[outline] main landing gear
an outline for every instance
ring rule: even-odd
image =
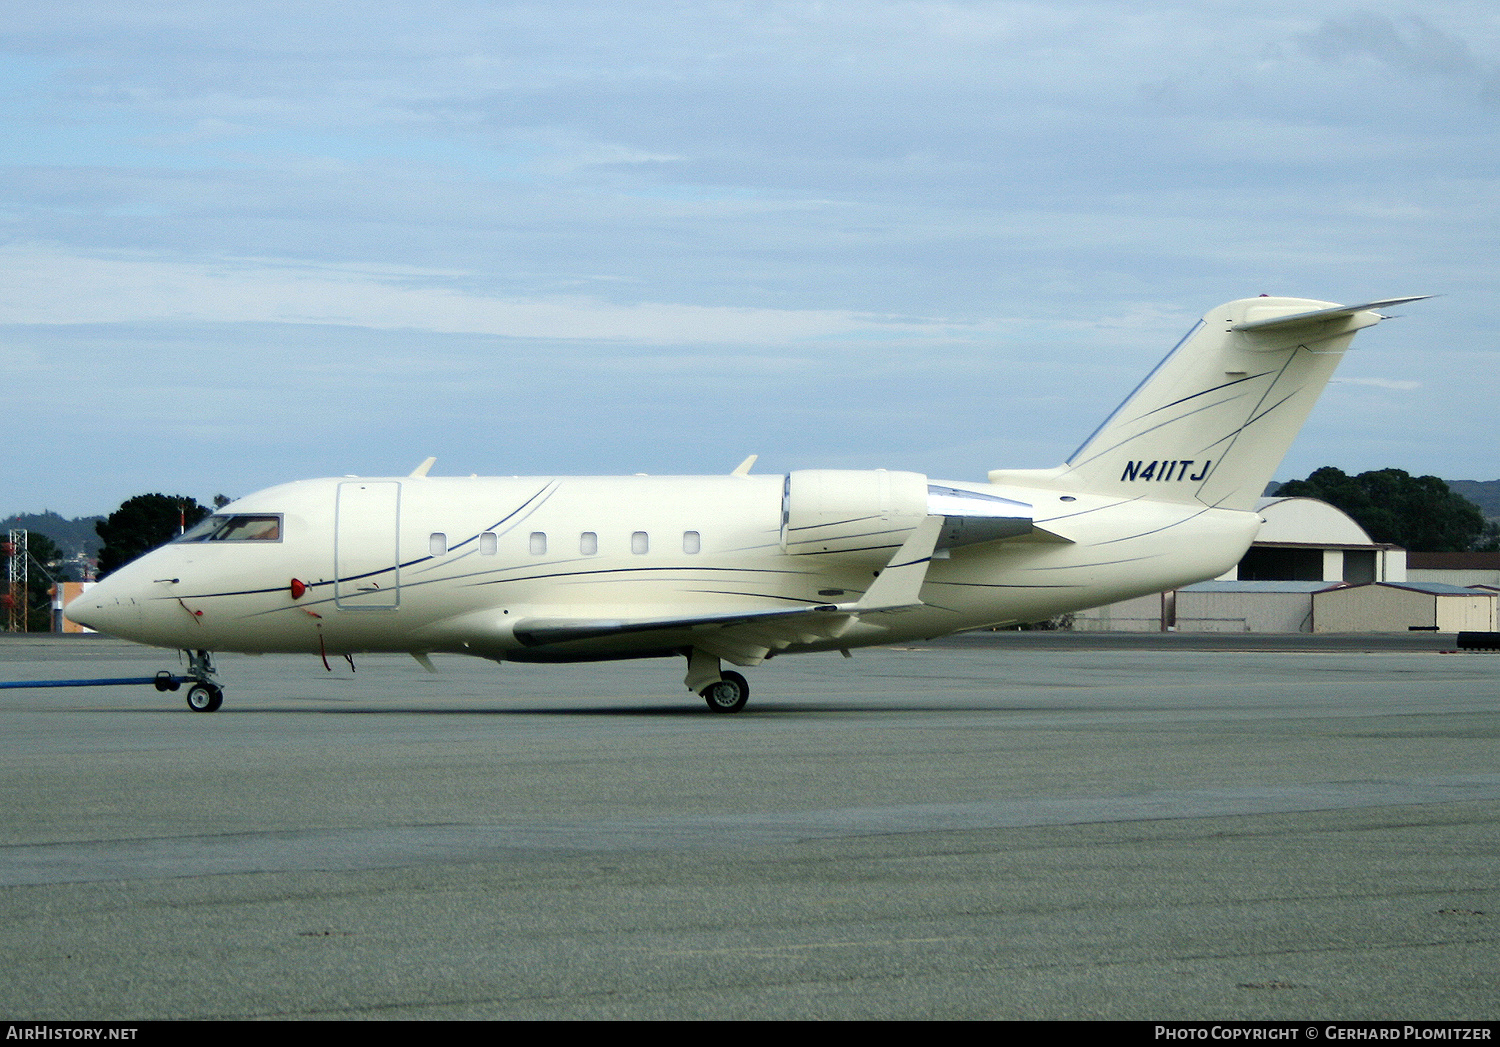
[[[735,713],[744,708],[749,694],[748,682],[737,672],[720,672],[720,658],[696,648],[682,652],[688,657],[688,670],[685,680],[686,687],[702,696],[710,709],[717,713]]]
[[[700,693],[711,710],[718,713],[732,713],[740,711],[746,704],[749,692],[748,683],[741,674],[732,671],[723,673],[720,680],[704,688]]]

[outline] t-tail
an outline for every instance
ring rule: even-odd
[[[1386,319],[1378,310],[1431,296],[1417,296],[1345,306],[1307,299],[1264,297],[1234,301],[1210,311],[1062,466],[1026,477],[1029,481],[1095,493],[1193,503],[1239,510],[1253,509],[1357,331]],[[1020,479],[1020,472],[997,471],[989,475],[993,483]]]

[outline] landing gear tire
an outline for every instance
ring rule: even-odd
[[[210,683],[197,683],[190,688],[186,697],[188,707],[194,712],[211,712],[220,708],[223,700],[223,691],[217,686]]]
[[[734,713],[743,709],[748,699],[749,691],[748,683],[742,675],[732,671],[723,673],[721,680],[706,687],[700,693],[711,710],[718,713]]]

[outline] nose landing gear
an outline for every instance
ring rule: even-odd
[[[213,712],[221,707],[223,699],[223,690],[215,680],[216,672],[213,665],[211,653],[205,650],[189,651],[189,665],[186,677],[192,683],[187,692],[186,701],[190,710],[197,712]]]
[[[211,683],[196,683],[188,691],[186,698],[187,704],[190,709],[197,712],[211,712],[216,710],[221,706],[223,698],[222,689]]]

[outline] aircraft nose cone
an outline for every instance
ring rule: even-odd
[[[66,605],[63,615],[71,621],[87,628],[111,635],[128,635],[132,625],[138,624],[140,620],[140,607],[133,599],[118,596],[108,592],[102,584],[82,594]]]
[[[85,628],[96,629],[95,620],[89,612],[92,608],[89,599],[89,593],[85,592],[76,597],[64,606],[63,613],[66,619]]]

